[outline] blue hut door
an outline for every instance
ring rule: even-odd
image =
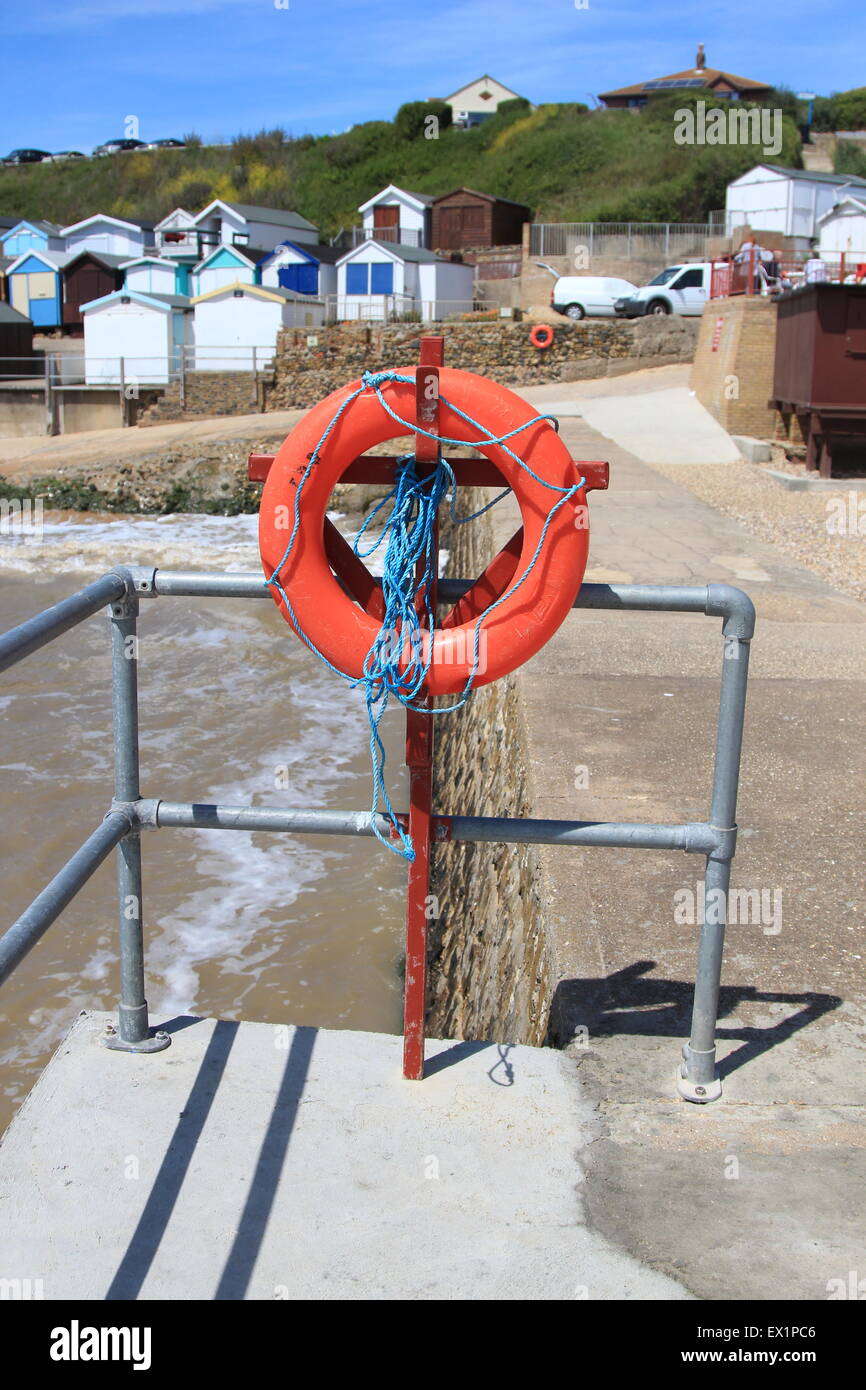
[[[317,291],[318,267],[316,263],[308,262],[282,266],[278,270],[278,283],[280,287],[299,293],[315,295]]]

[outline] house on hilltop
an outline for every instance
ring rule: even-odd
[[[669,92],[705,90],[713,99],[730,100],[761,101],[772,91],[771,85],[765,82],[737,76],[723,70],[713,69],[706,66],[704,47],[702,43],[698,49],[695,68],[654,78],[599,94],[599,98],[607,108],[640,110],[654,94]]]
[[[457,90],[443,100],[451,107],[453,124],[462,128],[469,128],[479,125],[494,115],[502,102],[516,98],[520,95],[486,74]]]

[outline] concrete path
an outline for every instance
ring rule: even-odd
[[[716,1106],[692,1107],[674,1099],[673,1077],[689,1020],[698,927],[675,922],[675,893],[696,889],[702,862],[690,856],[546,848],[541,853],[550,934],[560,980],[555,1004],[569,1027],[588,1029],[588,1047],[575,1049],[581,1078],[594,1086],[606,1137],[593,1145],[589,1185],[590,1217],[607,1234],[707,1298],[827,1298],[828,1281],[866,1273],[866,1224],[861,1194],[866,1176],[863,823],[866,812],[866,756],[862,734],[866,694],[866,611],[579,420],[563,419],[563,436],[576,456],[611,460],[611,490],[592,494],[589,581],[679,583],[732,582],[746,589],[758,610],[743,764],[734,886],[781,893],[777,918],[729,927],[719,1029],[726,1094]],[[517,676],[528,728],[534,815],[669,822],[706,816],[723,644],[718,621],[703,617],[575,611],[549,645]],[[517,523],[506,502],[493,513],[500,543]],[[590,786],[576,791],[575,773],[586,767]]]
[[[380,1035],[183,1018],[173,1021],[171,1048],[144,1058],[105,1050],[99,1040],[109,1016],[82,1015],[6,1134],[0,1157],[0,1278],[41,1279],[45,1299],[202,1299],[669,1300],[689,1297],[679,1284],[619,1252],[588,1226],[582,1195],[584,1156],[598,1126],[570,1059],[550,1050],[443,1042],[428,1045],[428,1076],[419,1084],[400,1077],[402,1039]]]
[[[580,415],[592,429],[608,437],[646,462],[698,464],[734,462],[741,456],[728,434],[697,400],[688,387],[689,363],[672,367],[649,369],[641,372],[603,380],[523,389],[518,393],[563,418]]]

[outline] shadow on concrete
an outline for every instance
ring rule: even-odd
[[[106,1300],[136,1300],[152,1266],[224,1075],[240,1024],[230,1021],[217,1021],[185,1106],[181,1113],[135,1230],[106,1295]],[[296,1028],[292,1042],[237,1232],[225,1265],[215,1297],[219,1299],[243,1299],[269,1216],[304,1087],[317,1029]],[[180,1017],[163,1026],[167,1032],[177,1032],[202,1020]]]
[[[429,1077],[451,1066],[456,1065],[474,1055],[493,1046],[491,1042],[479,1041],[462,1041],[454,1044],[449,1048],[426,1059],[424,1067],[424,1078]]]
[[[657,962],[643,959],[603,979],[572,979],[559,982],[551,1004],[547,1043],[558,1048],[568,1046],[579,1028],[587,1029],[590,1039],[628,1035],[683,1038],[689,1036],[694,982],[645,977]],[[840,996],[811,993],[784,993],[763,991],[750,986],[723,986],[720,993],[716,1041],[739,1040],[743,1045],[719,1062],[719,1073],[726,1076],[813,1023],[842,1003]],[[725,1026],[724,1018],[748,1003],[799,1005],[797,1011],[769,1027]]]
[[[307,1077],[318,1029],[309,1027],[296,1027],[294,1032],[281,1083],[275,1099],[268,1128],[265,1134],[238,1228],[215,1294],[215,1300],[241,1300],[245,1296],[266,1229]]]

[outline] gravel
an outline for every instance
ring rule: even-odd
[[[651,464],[660,474],[685,487],[704,502],[738,522],[749,533],[774,546],[833,587],[861,601],[866,601],[866,487],[862,480],[848,482],[840,479],[838,488],[814,493],[792,491],[772,479],[758,466],[743,462],[718,465],[677,465]],[[835,534],[843,517],[846,533]],[[856,527],[850,525],[852,515],[860,521]]]

